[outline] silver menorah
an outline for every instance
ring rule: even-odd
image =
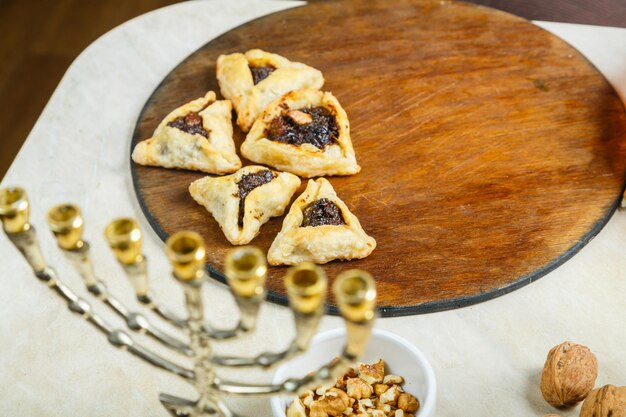
[[[149,290],[147,261],[142,252],[142,235],[137,222],[132,219],[118,219],[107,225],[104,235],[134,289],[138,301],[156,314],[160,319],[184,330],[187,336],[185,340],[168,333],[151,323],[145,315],[131,310],[110,293],[94,271],[88,242],[83,239],[83,218],[78,207],[68,204],[55,206],[48,212],[47,220],[59,246],[83,279],[88,291],[123,319],[129,330],[147,335],[176,353],[192,358],[193,369],[187,368],[150,350],[137,342],[125,331],[114,327],[99,315],[85,299],[81,298],[59,279],[55,271],[46,262],[40,249],[34,228],[29,221],[29,202],[22,188],[0,188],[0,217],[6,235],[22,254],[38,278],[67,302],[68,308],[81,316],[105,335],[110,343],[155,366],[179,376],[194,386],[198,394],[196,401],[161,393],[159,400],[173,416],[203,417],[208,416],[237,417],[222,401],[225,395],[262,396],[297,394],[334,380],[356,364],[368,341],[375,316],[376,291],[374,281],[367,272],[358,270],[345,271],[336,278],[332,289],[346,328],[346,339],[344,349],[322,367],[298,379],[288,379],[276,384],[252,384],[229,381],[218,376],[217,367],[253,367],[268,368],[306,351],[324,313],[327,279],[323,270],[313,263],[302,263],[289,269],[284,280],[295,325],[295,338],[283,352],[266,352],[253,357],[220,356],[212,353],[212,343],[234,338],[254,330],[260,306],[264,299],[267,268],[264,254],[258,248],[247,246],[230,250],[225,259],[225,275],[239,312],[239,322],[232,329],[214,329],[205,322],[201,287],[208,282],[205,270],[205,244],[197,233],[185,231],[174,234],[166,241],[166,253],[173,269],[173,276],[183,286],[188,316],[179,318],[156,300]]]

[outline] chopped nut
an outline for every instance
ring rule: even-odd
[[[338,379],[336,385],[339,387],[345,387],[346,383],[348,379],[357,377],[358,375],[356,371],[352,368],[350,368],[348,372],[347,372]]]
[[[397,404],[398,408],[402,409],[404,411],[413,413],[418,410],[419,406],[420,406],[419,402],[416,397],[410,394],[406,393],[401,393],[398,398]]]
[[[387,374],[389,375],[384,376],[383,383],[388,385],[392,385],[396,384],[398,385],[403,383],[404,379],[400,376],[392,374]]]
[[[318,402],[313,402],[310,411],[309,417],[328,417],[328,415],[323,408]]]
[[[310,408],[311,403],[314,401],[314,392],[309,390],[300,396],[300,400],[302,401],[303,405],[309,408]]]
[[[299,125],[303,125],[311,123],[313,120],[312,116],[302,111],[298,110],[291,110],[287,112],[287,116],[291,118],[293,121]]]
[[[389,389],[389,386],[384,384],[374,384],[373,389],[374,389],[374,393],[378,396],[382,395],[383,393]]]
[[[346,392],[341,390],[338,388],[331,388],[329,393],[336,393],[343,403],[344,407],[348,407],[350,403],[350,398]]]
[[[347,380],[346,386],[347,390],[347,396],[357,399],[369,398],[372,394],[373,390],[371,386],[360,378],[351,378]]]
[[[300,400],[301,399],[296,398],[290,405],[287,410],[286,415],[286,417],[307,417],[306,412],[306,411],[303,404]]]
[[[323,410],[327,415],[332,416],[338,416],[342,415],[344,410],[348,407],[349,403],[349,399],[346,393],[336,388],[332,388],[322,396],[319,400],[312,403],[310,408],[312,409],[314,406],[319,409]]]
[[[357,410],[361,413],[367,414],[369,408],[373,408],[373,404],[371,400],[372,399],[361,399],[363,400],[358,400],[357,403],[358,405]]]
[[[373,409],[375,410],[369,410],[368,413],[371,417],[387,417],[385,412],[382,412],[384,411]]]
[[[383,382],[384,374],[384,363],[382,359],[380,359],[375,363],[370,365],[366,364],[360,364],[358,376],[366,382],[371,385],[375,383],[379,383]]]
[[[313,409],[313,407],[323,411],[330,416],[340,416],[349,405],[350,401],[347,394],[339,389],[335,388],[331,388],[318,400],[313,402],[309,408]]]
[[[325,395],[326,396],[336,396],[341,402],[344,408],[349,406],[350,403],[350,399],[347,394],[343,391],[337,388],[332,387]]]
[[[403,410],[401,409],[399,409],[395,411],[394,417],[404,417],[405,415]]]
[[[395,385],[393,385],[379,397],[381,403],[391,404],[391,405],[395,406],[398,399],[401,393],[399,389],[399,386]]]
[[[320,396],[325,394],[333,385],[332,384],[330,385],[324,385],[319,387],[315,390],[315,394],[320,395]]]
[[[379,402],[377,402],[376,407],[376,409],[380,410],[386,413],[390,413],[392,410],[392,409],[391,405]]]

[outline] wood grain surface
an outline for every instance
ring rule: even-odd
[[[334,92],[350,117],[353,143],[362,172],[354,176],[329,178],[341,198],[359,218],[365,230],[377,239],[378,247],[366,260],[328,263],[325,268],[331,279],[346,268],[366,268],[377,280],[382,315],[388,316],[414,314],[460,307],[502,295],[535,280],[571,257],[603,227],[615,208],[623,186],[626,150],[626,117],[622,103],[608,82],[581,54],[561,40],[520,18],[485,7],[456,2],[405,0],[392,3],[380,1],[319,2],[258,19],[222,35],[195,52],[170,73],[152,95],[140,115],[131,145],[150,136],[161,119],[172,109],[211,90],[219,91],[214,73],[217,56],[258,47],[316,67],[326,78],[325,90]],[[139,166],[130,162],[137,195],[147,217],[161,238],[183,229],[197,230],[207,240],[209,269],[220,280],[223,255],[230,247],[214,219],[187,194],[188,184],[204,174]],[[282,217],[267,222],[253,243],[266,251],[281,227]],[[285,302],[282,280],[285,268],[271,268],[268,283],[271,301]],[[234,140],[238,146],[244,137],[237,129]]]

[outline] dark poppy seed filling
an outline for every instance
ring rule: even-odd
[[[243,226],[243,219],[245,210],[245,200],[248,194],[253,190],[258,187],[268,183],[276,177],[275,173],[269,170],[262,170],[257,172],[243,175],[237,184],[238,186],[238,192],[236,196],[240,198],[239,203],[239,207],[238,224],[241,229]]]
[[[190,112],[189,114],[177,118],[167,124],[168,126],[173,127],[190,134],[199,134],[208,139],[209,133],[204,127],[202,117],[196,112]]]
[[[281,115],[272,120],[266,135],[269,140],[295,145],[300,145],[308,143],[320,149],[324,148],[328,145],[336,142],[339,136],[339,130],[335,116],[326,107],[312,107],[289,112]],[[295,117],[294,114],[301,116],[303,113],[311,117],[307,120],[302,117]]]
[[[250,70],[252,74],[254,85],[258,84],[261,81],[269,76],[276,68],[270,65],[263,66],[249,66]]]
[[[303,221],[300,227],[313,227],[325,225],[341,225],[346,224],[341,211],[335,203],[326,198],[321,198],[309,204],[303,211]]]

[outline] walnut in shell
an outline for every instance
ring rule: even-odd
[[[541,391],[544,398],[547,402],[556,407],[567,406],[572,406],[583,400],[590,393],[594,386],[598,370],[596,357],[587,347],[569,342],[565,342],[556,346],[549,351],[542,373],[541,382]]]
[[[626,417],[626,386],[618,387],[611,385],[606,385],[603,387],[592,391],[585,400],[581,408],[580,417]]]

